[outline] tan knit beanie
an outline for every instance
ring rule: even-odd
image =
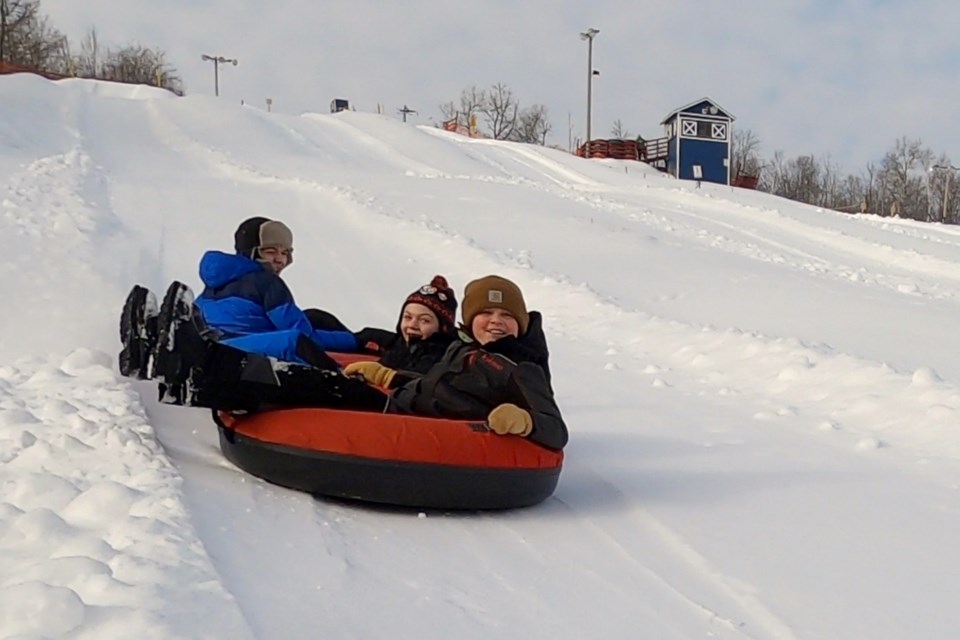
[[[261,225],[259,231],[260,247],[273,247],[283,249],[293,249],[293,239],[292,232],[283,222],[270,220]]]
[[[521,291],[517,285],[508,279],[495,275],[491,275],[471,281],[466,285],[461,308],[464,325],[469,329],[475,316],[485,309],[496,308],[506,309],[518,320],[520,336],[525,335],[529,322],[529,318],[525,302]]]
[[[292,232],[284,223],[263,217],[253,217],[244,221],[235,232],[235,248],[237,253],[258,261],[260,248],[273,247],[290,250],[289,265],[293,260],[292,254],[293,242]]]

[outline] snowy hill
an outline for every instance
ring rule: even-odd
[[[676,181],[638,163],[586,161],[550,149],[464,138],[370,114],[283,116],[203,97],[174,98],[163,92],[11,75],[0,79],[0,301],[0,638],[613,638],[777,640],[955,638],[960,619],[955,600],[960,588],[960,428],[960,229],[824,211],[753,192]],[[459,291],[470,278],[498,272],[517,281],[545,319],[558,399],[572,434],[556,496],[534,508],[505,513],[421,514],[323,501],[265,484],[223,461],[207,413],[157,405],[152,387],[116,375],[117,318],[126,290],[138,281],[160,292],[173,277],[197,286],[196,261],[207,248],[230,249],[235,224],[253,214],[283,219],[295,232],[296,261],[285,276],[301,304],[329,309],[351,326],[393,326],[405,294],[442,272]]]

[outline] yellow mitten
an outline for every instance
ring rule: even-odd
[[[385,388],[388,388],[395,374],[395,370],[389,368],[372,361],[358,362],[349,364],[343,369],[343,373],[348,376],[360,375],[367,382],[373,385]]]
[[[513,404],[506,403],[498,406],[488,415],[488,424],[493,431],[500,435],[513,434],[525,437],[531,433],[532,429],[532,418],[529,412]]]

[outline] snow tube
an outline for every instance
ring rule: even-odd
[[[542,502],[554,492],[562,469],[563,453],[545,448],[518,436],[500,436],[490,431],[485,423],[328,409],[306,408],[267,411],[243,415],[217,414],[221,449],[226,458],[238,467],[269,482],[318,495],[408,507],[443,509],[504,509],[528,506]]]

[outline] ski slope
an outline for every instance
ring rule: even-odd
[[[947,226],[831,212],[748,191],[677,181],[639,163],[583,160],[553,149],[466,138],[365,113],[280,115],[204,97],[175,98],[161,91],[77,80],[55,83],[21,74],[0,79],[0,276],[0,638],[544,638],[712,638],[747,640],[954,638],[959,625],[960,555],[954,550],[960,526],[960,331],[960,230]],[[152,385],[124,380],[116,374],[117,319],[126,291],[138,281],[161,293],[172,278],[197,286],[196,262],[206,248],[230,249],[235,225],[253,214],[283,219],[295,232],[296,261],[284,275],[302,305],[326,308],[351,326],[393,327],[404,296],[439,272],[459,291],[472,278],[496,272],[515,280],[545,319],[557,396],[572,435],[557,494],[537,507],[504,513],[420,513],[321,500],[265,484],[224,462],[206,412],[157,405]]]

